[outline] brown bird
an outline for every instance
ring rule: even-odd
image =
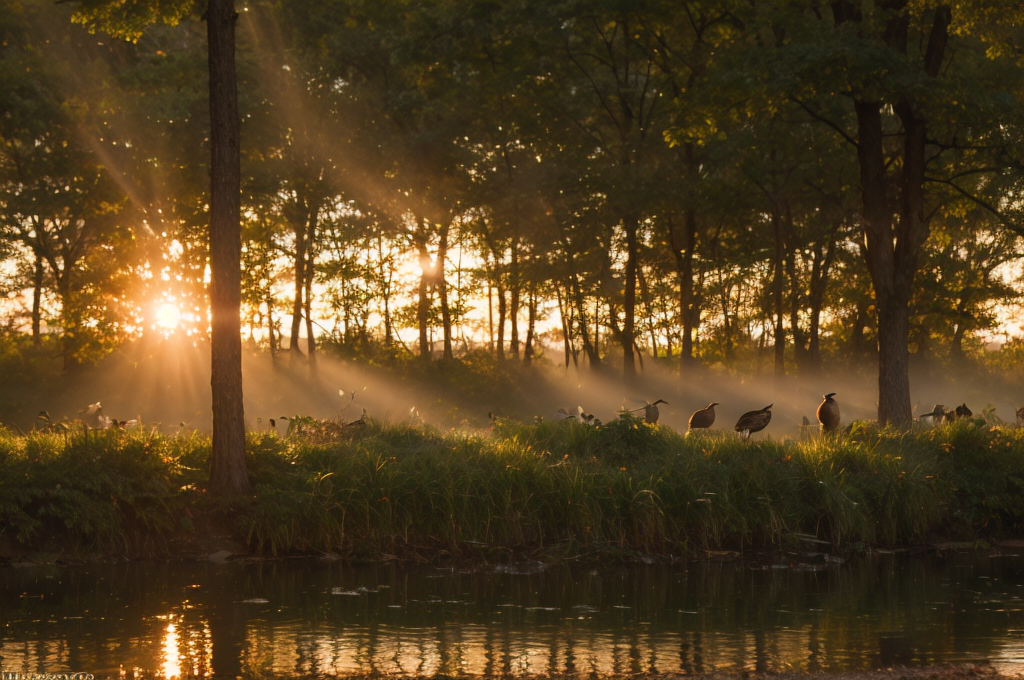
[[[1016,413],[1017,423],[1018,426],[1024,426],[1024,406],[1016,409]]]
[[[957,419],[962,418],[969,418],[973,416],[973,412],[967,407],[966,403],[964,403],[959,406],[957,406],[954,412]]]
[[[649,424],[657,424],[660,417],[660,413],[658,408],[658,404],[662,404],[669,405],[666,401],[660,399],[652,403],[647,403],[643,408],[645,416],[645,422]]]
[[[821,426],[823,432],[832,432],[839,428],[841,418],[839,405],[833,398],[836,393],[830,393],[823,396],[823,401],[819,406],[816,412],[816,417]]]
[[[713,402],[703,409],[697,411],[692,414],[688,422],[688,429],[705,429],[709,428],[714,424],[716,417],[714,407],[720,404]]]
[[[772,414],[770,410],[774,404],[770,404],[761,410],[751,411],[743,414],[738,421],[734,429],[741,434],[745,440],[749,439],[750,434],[763,430],[770,422]]]

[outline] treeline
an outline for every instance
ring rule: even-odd
[[[255,0],[238,6],[238,56],[242,128],[243,334],[270,352],[303,352],[314,366],[317,341],[355,352],[401,351],[450,358],[481,342],[499,357],[531,362],[543,343],[560,348],[567,364],[613,365],[629,380],[651,359],[749,369],[762,362],[780,375],[878,355],[882,421],[909,421],[909,355],[957,363],[980,351],[1004,309],[1016,309],[1020,296],[1021,179],[1024,154],[1024,14],[1007,2],[853,2],[484,0]],[[75,8],[42,0],[0,0],[0,197],[9,337],[30,333],[34,343],[59,340],[66,367],[89,360],[153,327],[162,304],[181,309],[183,332],[206,333],[209,178],[206,49],[199,6],[178,25],[150,27],[132,44],[75,25]]]

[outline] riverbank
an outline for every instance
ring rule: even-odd
[[[544,561],[591,558],[631,560],[650,555],[681,557],[719,551],[799,547],[830,556],[931,544],[984,545],[1024,536],[1024,430],[964,420],[925,431],[900,432],[859,425],[838,436],[744,442],[724,431],[689,436],[625,416],[596,429],[571,422],[522,423],[498,420],[489,431],[440,431],[424,426],[296,420],[287,434],[249,433],[247,461],[254,491],[248,498],[213,499],[204,490],[211,441],[199,432],[164,435],[145,429],[23,434],[0,431],[0,554],[10,560],[29,554],[166,558],[200,557],[215,551],[264,557],[309,554],[369,559],[508,561],[526,556]]]

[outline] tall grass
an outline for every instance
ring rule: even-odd
[[[918,544],[935,540],[993,538],[1024,535],[1024,431],[965,421],[910,433],[867,427],[801,442],[769,440],[745,443],[725,432],[684,435],[625,416],[597,429],[571,422],[528,424],[499,420],[489,432],[450,431],[370,421],[363,429],[341,428],[333,441],[250,433],[248,462],[254,495],[226,507],[207,497],[204,486],[210,446],[207,437],[193,433],[164,436],[140,430],[65,435],[0,433],[0,540],[42,549],[48,546],[129,554],[166,550],[171,543],[195,537],[194,517],[218,512],[256,552],[267,554],[334,552],[354,556],[433,557],[447,552],[496,559],[527,553],[551,557],[624,552],[683,554],[706,549],[766,547],[814,537],[838,550]]]

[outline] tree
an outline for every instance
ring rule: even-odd
[[[209,0],[206,10],[211,131],[210,200],[210,242],[211,378],[213,422],[210,486],[212,492],[226,495],[246,493],[250,487],[245,465],[245,438],[242,390],[240,319],[241,305],[240,160],[240,131],[235,64],[235,30],[237,18],[233,0]],[[176,23],[186,16],[193,4],[190,0],[138,2],[127,4],[114,0],[80,0],[76,19],[92,29],[100,28],[115,36],[137,40],[146,27],[158,21]]]

